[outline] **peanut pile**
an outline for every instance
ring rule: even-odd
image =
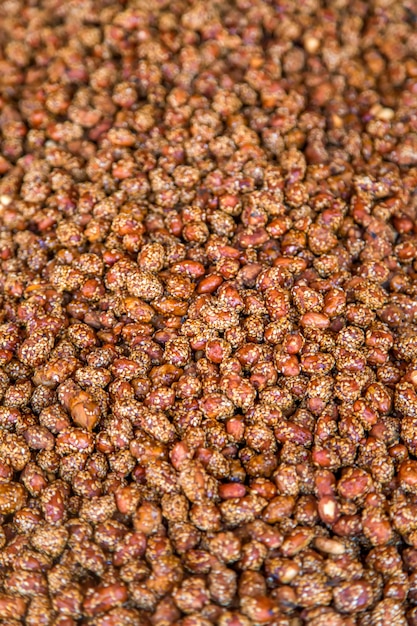
[[[417,626],[417,5],[412,0],[2,0],[0,10],[0,626]]]

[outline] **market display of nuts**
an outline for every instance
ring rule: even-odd
[[[399,626],[417,625],[417,10],[412,0],[304,0],[91,0],[84,2],[5,0],[0,6],[0,624],[38,626]]]

